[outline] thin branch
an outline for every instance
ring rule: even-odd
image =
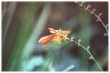
[[[80,42],[73,40],[76,38],[72,37],[71,36],[70,41],[73,42],[85,50],[88,54],[90,56],[89,59],[93,60],[97,66],[100,71],[102,71],[103,70],[101,66],[97,61],[90,51],[90,46],[85,47],[85,46],[81,44],[81,39]]]

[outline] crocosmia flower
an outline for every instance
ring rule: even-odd
[[[60,43],[61,45],[62,41],[64,41],[69,39],[68,36],[70,33],[71,32],[67,30],[63,30],[59,29],[58,30],[53,28],[48,28],[48,29],[50,33],[51,34],[41,37],[40,40],[38,42],[43,45],[46,45],[51,42],[58,43]]]

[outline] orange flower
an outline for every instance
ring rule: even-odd
[[[59,29],[57,30],[53,28],[48,28],[48,29],[51,34],[46,36],[41,37],[39,41],[39,43],[45,45],[49,43],[50,42],[62,43],[62,40],[66,40],[69,39],[68,36],[70,33],[71,32],[67,30],[63,30]]]

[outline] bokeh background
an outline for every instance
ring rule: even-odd
[[[67,71],[99,71],[99,70],[93,60],[90,60],[88,55],[82,48],[77,45],[73,43],[63,43],[60,45],[55,44],[58,42],[51,44],[50,43],[48,47],[44,47],[40,44],[38,42],[39,39],[44,36],[50,34],[48,30],[48,26],[49,27],[56,29],[71,30],[71,34],[68,36],[75,36],[76,39],[81,39],[82,41],[81,43],[86,46],[91,46],[90,50],[93,55],[99,64],[101,65],[102,71],[108,71],[108,36],[104,36],[105,30],[103,26],[102,26],[100,22],[96,22],[96,17],[88,12],[83,7],[79,6],[80,1],[79,3],[71,2],[2,2],[2,71],[66,71],[65,69],[70,66],[73,65],[74,67]],[[85,2],[83,6],[87,6],[89,3],[92,7],[90,9],[94,8],[96,9],[96,13],[102,12],[103,14],[101,17],[103,21],[107,26],[108,22],[108,2]],[[45,49],[48,48],[48,50]]]

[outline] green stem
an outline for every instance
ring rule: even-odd
[[[82,48],[88,53],[90,57],[95,63],[100,71],[102,71],[103,70],[101,66],[97,61],[90,51],[89,48],[90,47],[86,47],[82,45],[78,42],[72,39],[72,40],[69,41],[73,42]]]

